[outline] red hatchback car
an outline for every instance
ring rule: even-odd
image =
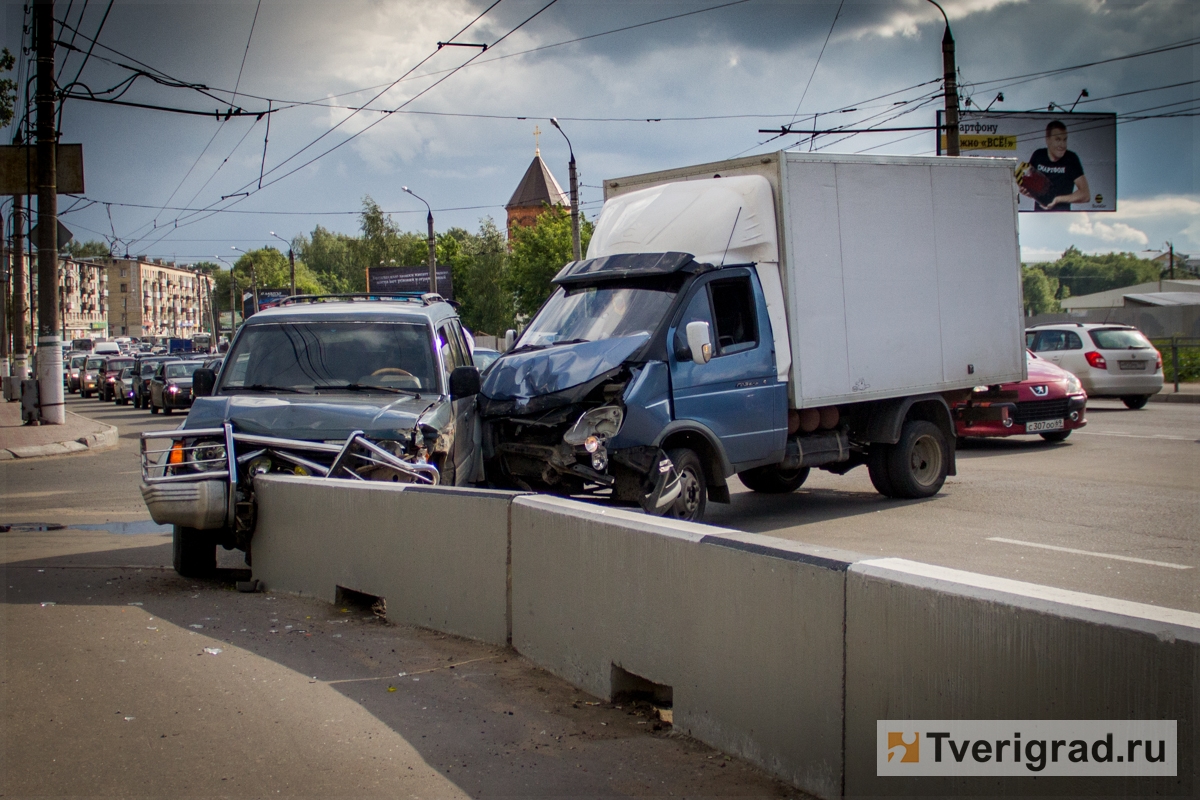
[[[1072,430],[1086,426],[1085,415],[1087,396],[1078,379],[1071,373],[1027,351],[1028,378],[1024,381],[1002,384],[995,390],[984,387],[976,388],[969,400],[955,405],[954,412],[957,437],[983,437],[1037,434],[1047,441],[1056,442],[1065,440]]]

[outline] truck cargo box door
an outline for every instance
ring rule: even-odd
[[[675,420],[696,420],[718,435],[733,466],[767,459],[782,453],[786,435],[786,384],[777,380],[770,325],[761,293],[746,270],[737,270],[737,277],[715,276],[696,285],[681,317],[671,332],[671,365]],[[701,366],[687,356],[686,325],[693,321],[707,321],[713,333],[714,357]]]

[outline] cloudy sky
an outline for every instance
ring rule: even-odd
[[[437,227],[477,227],[481,216],[504,220],[504,206],[534,154],[534,127],[542,129],[541,154],[566,188],[567,142],[547,121],[556,115],[573,143],[582,176],[582,208],[589,217],[599,213],[602,179],[790,147],[848,153],[932,154],[933,132],[775,137],[756,131],[788,124],[888,127],[933,125],[941,72],[942,14],[927,0],[812,2],[801,0],[546,0],[344,0],[142,1],[56,0],[60,31],[59,82],[78,95],[205,112],[206,117],[71,98],[63,108],[62,141],[84,143],[87,194],[59,199],[64,221],[81,240],[106,238],[118,251],[190,262],[238,255],[231,247],[254,248],[322,227],[355,233],[362,199],[369,194],[406,229],[424,230],[424,206],[400,189],[406,185],[433,205]],[[1050,103],[1068,107],[1087,89],[1076,111],[1118,113],[1118,212],[1021,215],[1021,242],[1026,260],[1052,258],[1072,243],[1086,251],[1159,249],[1169,239],[1182,252],[1200,253],[1200,193],[1197,160],[1200,98],[1200,4],[1192,0],[942,0],[955,36],[964,98],[1004,111],[1045,110]],[[23,6],[5,3],[3,41],[15,54],[22,45]],[[216,119],[211,113],[233,107],[270,115]],[[456,35],[455,42],[488,44],[488,49],[436,46]]]

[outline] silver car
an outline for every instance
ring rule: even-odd
[[[1161,391],[1164,382],[1161,355],[1144,335],[1133,326],[1093,323],[1049,323],[1026,329],[1026,346],[1039,356],[1074,374],[1080,381],[1090,398],[1103,397],[1119,397],[1130,410],[1143,408],[1151,396]]]

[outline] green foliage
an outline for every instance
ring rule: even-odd
[[[1112,253],[1097,255],[1085,255],[1072,245],[1053,263],[1033,265],[1040,268],[1048,277],[1057,279],[1060,289],[1056,296],[1060,300],[1069,295],[1076,296],[1104,291],[1159,280],[1161,268],[1154,262],[1139,258],[1131,253]]]
[[[109,245],[105,242],[92,240],[87,242],[80,242],[76,240],[72,240],[62,249],[62,255],[72,258],[79,259],[101,257],[106,257],[111,254]]]
[[[460,314],[464,324],[469,330],[502,336],[505,330],[514,327],[514,302],[508,283],[509,256],[504,235],[489,216],[481,221],[478,234],[471,235],[462,230],[462,237],[455,237],[457,251],[451,257],[456,292],[461,304]]]
[[[1022,271],[1024,306],[1026,315],[1035,314],[1054,313],[1062,310],[1060,303],[1056,296],[1060,287],[1057,279],[1047,276],[1041,267],[1037,265],[1023,265]]]
[[[291,243],[296,256],[298,269],[302,263],[315,274],[328,291],[336,293],[358,292],[365,291],[365,264],[360,261],[358,255],[358,238],[349,235],[331,232],[319,225],[312,232],[311,238],[303,235],[297,236]]]
[[[532,316],[554,289],[550,281],[566,263],[572,260],[572,237],[570,211],[562,207],[548,207],[537,219],[534,225],[526,227],[514,227],[511,233],[511,252],[509,257],[508,284],[516,302],[516,310],[519,315]],[[581,223],[581,251],[586,252],[594,227],[592,223],[584,219]]]
[[[1196,340],[1192,339],[1190,344],[1178,346],[1179,381],[1184,382],[1200,381],[1200,344],[1195,344]],[[1151,340],[1162,356],[1164,379],[1167,384],[1175,382],[1174,360],[1171,349],[1171,340],[1167,338],[1160,338]]]
[[[0,127],[6,127],[11,123],[14,115],[14,108],[17,86],[16,82],[10,78],[0,78]],[[15,65],[15,58],[7,47],[0,51],[0,73],[6,73],[11,72]],[[109,254],[106,246],[104,255]]]
[[[213,262],[203,261],[189,265],[191,269],[199,271],[206,274],[214,276],[220,273],[222,269],[221,265]]]
[[[269,246],[243,254],[234,265],[234,272],[238,277],[239,285],[243,287],[251,285],[251,277],[256,281],[258,289],[285,289],[290,287],[290,266],[288,257],[273,247]],[[315,274],[302,263],[296,262],[296,290],[298,294],[315,294],[324,292],[325,288]]]

